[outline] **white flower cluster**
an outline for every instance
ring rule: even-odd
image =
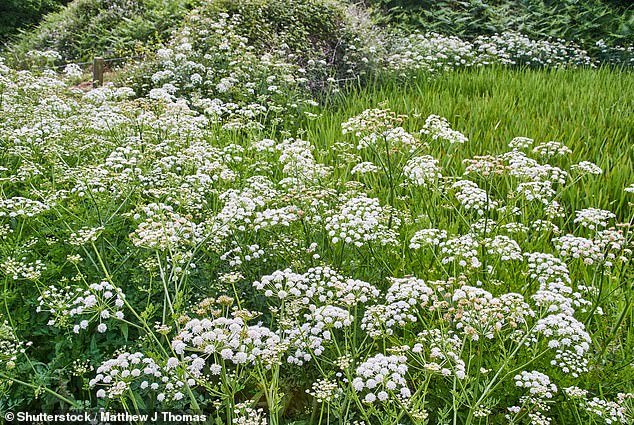
[[[441,242],[447,239],[447,231],[443,229],[430,228],[428,229],[424,229],[417,231],[411,239],[409,245],[410,249],[418,250],[425,245],[434,246],[439,246]]]
[[[238,230],[242,231],[246,230],[245,223],[250,225],[252,216],[257,208],[263,206],[266,201],[264,197],[260,196],[249,189],[241,190],[229,189],[221,194],[220,199],[224,201],[224,205],[217,217],[221,223],[236,223]]]
[[[376,287],[369,283],[358,279],[345,278],[329,266],[320,266],[318,267],[310,268],[304,275],[308,282],[309,286],[306,291],[305,296],[310,298],[316,303],[330,303],[340,305],[347,307],[353,307],[360,303],[364,304],[375,301],[379,298],[380,292]]]
[[[12,328],[7,321],[5,321],[0,324],[0,367],[9,370],[14,369],[19,355],[25,353],[26,349],[33,344],[30,342],[19,341]]]
[[[226,261],[232,268],[258,259],[266,263],[267,260],[265,251],[258,244],[254,244],[243,247],[237,246],[223,253],[220,257],[221,260]],[[236,245],[235,241],[232,241],[232,245]]]
[[[441,263],[446,264],[454,262],[461,267],[468,267],[472,269],[476,269],[480,267],[482,263],[478,257],[479,251],[480,243],[473,234],[464,234],[466,235],[459,236],[442,241],[439,244],[442,256]]]
[[[170,358],[164,366],[159,365],[154,359],[139,352],[133,353],[124,352],[113,358],[102,363],[96,370],[97,374],[88,384],[92,387],[101,386],[96,394],[98,398],[107,398],[114,399],[126,393],[142,390],[152,391],[158,402],[180,401],[185,397],[187,386],[192,387],[196,384],[195,380],[185,375],[181,378],[179,373],[175,369],[179,363],[178,359]]]
[[[385,404],[408,399],[411,395],[405,376],[408,370],[406,357],[394,355],[386,356],[382,354],[377,354],[359,365],[356,370],[356,376],[352,382],[352,387],[358,392],[366,392],[362,400],[366,403],[381,403]]]
[[[525,254],[527,261],[529,278],[539,281],[539,288],[531,297],[535,302],[537,306],[544,307],[551,313],[556,313],[560,312],[572,315],[577,308],[589,306],[590,302],[584,299],[582,294],[575,290],[570,286],[571,282],[570,273],[566,264],[560,259],[550,254],[538,252],[534,252]]]
[[[294,272],[288,268],[284,270],[277,270],[271,274],[263,276],[259,281],[255,281],[253,285],[257,290],[264,291],[264,296],[270,298],[275,297],[280,300],[284,300],[290,297],[298,299],[302,299],[305,304],[309,304],[309,299],[304,297],[308,291],[309,283],[305,275]]]
[[[527,157],[525,153],[517,150],[512,150],[497,157],[508,162],[508,168],[512,176],[517,177],[535,182],[541,182],[548,181],[552,184],[557,183],[564,185],[568,177],[568,173],[558,167],[553,166],[549,164],[542,164],[534,159]]]
[[[28,262],[26,257],[22,257],[19,261],[11,256],[7,256],[1,264],[0,262],[0,269],[5,275],[10,277],[15,280],[24,279],[35,281],[41,277],[42,272],[46,270],[46,266],[42,261],[38,259],[33,262]]]
[[[575,386],[564,388],[565,394],[575,402],[579,406],[596,419],[600,419],[607,424],[627,424],[631,423],[631,418],[628,414],[625,404],[626,400],[634,398],[634,394],[619,393],[617,401],[609,401],[595,397],[588,399],[588,391]]]
[[[428,116],[423,127],[420,132],[423,134],[429,135],[433,140],[444,140],[452,144],[463,144],[468,141],[467,137],[461,133],[451,128],[446,118],[433,114]]]
[[[534,317],[535,313],[525,301],[522,295],[514,293],[507,293],[494,298],[491,293],[480,288],[465,285],[455,291],[452,297],[452,301],[456,307],[454,314],[457,322],[456,328],[464,333],[466,337],[474,341],[480,340],[480,335],[492,340],[497,334],[507,330],[516,331],[521,329],[527,323],[528,319]]]
[[[352,175],[358,174],[363,175],[372,173],[376,173],[379,169],[374,163],[370,162],[362,162],[357,164],[352,168],[351,173]]]
[[[153,203],[143,207],[143,211],[147,217],[130,235],[132,242],[136,246],[160,250],[165,250],[171,248],[180,248],[195,245],[203,240],[202,229],[189,218],[174,212],[172,207],[168,205]]]
[[[502,158],[485,154],[484,156],[477,156],[468,159],[464,159],[462,162],[465,167],[464,175],[477,174],[484,177],[488,177],[494,175],[501,175],[506,173],[509,167],[505,166]]]
[[[418,360],[423,368],[430,373],[438,373],[443,376],[447,377],[454,376],[459,379],[465,379],[466,375],[466,366],[464,361],[459,357],[462,350],[462,339],[457,336],[453,331],[446,331],[439,329],[430,329],[422,332],[417,336],[417,341],[412,348],[411,352],[417,355]]]
[[[429,155],[425,155],[412,158],[407,162],[403,168],[403,173],[408,181],[415,185],[426,187],[433,187],[442,176],[440,172],[442,170],[438,165],[439,161]]]
[[[557,390],[556,385],[551,383],[549,376],[537,371],[523,371],[514,377],[516,386],[527,389],[530,395],[529,397],[535,399],[552,399]]]
[[[367,308],[363,317],[361,326],[371,337],[378,337],[382,335],[393,335],[395,328],[401,328],[410,323],[417,322],[419,308],[425,308],[430,302],[434,291],[422,280],[414,277],[406,277],[404,278],[390,278],[391,285],[386,293],[384,305],[374,305]]]
[[[614,424],[618,423],[625,424],[630,423],[631,418],[626,415],[625,407],[616,402],[603,400],[597,397],[593,397],[592,399],[587,401],[585,408],[588,413],[595,415],[595,417],[601,418],[607,424]]]
[[[322,178],[326,177],[330,172],[330,168],[316,162],[312,152],[314,148],[309,142],[299,139],[288,138],[276,146],[276,149],[281,152],[279,159],[280,163],[283,164],[283,172],[290,176],[298,179],[304,182],[315,182]]]
[[[271,208],[261,211],[256,212],[253,221],[253,229],[256,231],[273,227],[280,225],[287,227],[293,222],[299,220],[301,215],[303,212],[293,205],[280,208]]]
[[[235,415],[232,421],[232,425],[268,425],[267,417],[262,408],[256,409],[252,407],[247,403],[239,403],[235,405],[234,414]]]
[[[564,156],[572,153],[571,149],[559,142],[555,141],[550,141],[541,144],[533,148],[532,152],[540,155],[547,158],[557,156]]]
[[[534,328],[535,334],[543,335],[548,341],[548,347],[556,352],[551,364],[558,367],[565,373],[569,373],[576,379],[580,374],[587,371],[588,358],[585,356],[590,348],[591,339],[585,328],[584,324],[568,314],[564,313],[559,313],[550,315],[538,320]]]
[[[553,238],[552,241],[560,256],[566,258],[581,259],[585,264],[590,265],[603,262],[604,260],[604,256],[600,246],[596,244],[593,240],[568,234],[557,238]]]
[[[125,304],[125,295],[120,288],[114,286],[105,280],[101,282],[89,285],[88,289],[73,287],[59,288],[53,285],[42,291],[42,295],[38,299],[37,313],[48,312],[52,317],[48,322],[48,326],[57,326],[64,327],[75,321],[72,332],[77,333],[88,328],[90,321],[95,318],[99,318],[98,332],[103,333],[108,329],[106,322],[113,318],[121,321],[124,317],[123,308]],[[81,316],[91,315],[81,320]]]
[[[563,388],[564,393],[569,397],[573,398],[584,399],[585,399],[588,393],[588,391],[575,386],[570,386],[572,387]]]
[[[601,175],[603,171],[602,169],[592,162],[588,161],[582,161],[577,164],[573,164],[569,169],[574,170],[581,174]]]
[[[46,62],[54,62],[62,59],[61,54],[57,51],[53,49],[49,49],[45,50],[29,50],[26,54],[27,57],[33,59],[40,59]]]
[[[496,229],[502,228],[495,221],[487,217],[483,217],[472,223],[470,227],[471,232],[479,237],[484,238],[493,234]],[[481,242],[482,243],[486,242],[483,239]]]
[[[479,188],[477,184],[469,180],[459,180],[452,184],[451,188],[455,190],[456,197],[463,207],[468,210],[475,210],[478,215],[484,215],[485,211],[495,209],[498,205],[497,201],[491,200],[487,193],[484,189]]]
[[[598,231],[593,242],[604,252],[606,260],[605,265],[608,267],[612,267],[613,261],[617,259],[622,262],[625,263],[630,261],[632,254],[632,249],[626,246],[629,246],[625,236],[622,230],[616,230],[613,228]]]
[[[285,335],[285,339],[290,345],[291,349],[287,358],[288,363],[301,365],[315,358],[319,358],[324,353],[326,346],[332,343],[334,330],[342,329],[352,325],[354,318],[348,311],[338,307],[329,305],[318,307],[310,305],[310,313],[304,315],[304,320],[300,326],[289,329]]]
[[[609,220],[613,219],[617,216],[610,211],[593,208],[584,209],[575,211],[575,216],[574,223],[578,223],[582,226],[592,230],[598,229],[600,227],[607,227]]]
[[[348,120],[341,124],[343,134],[351,133],[358,137],[363,137],[367,135],[380,133],[399,124],[403,121],[404,116],[398,116],[393,112],[388,109],[366,109],[358,115],[350,118]]]
[[[530,147],[534,142],[534,140],[530,138],[521,136],[519,136],[514,138],[508,143],[508,147],[512,148],[513,149],[526,149]]]
[[[486,238],[483,242],[488,254],[496,256],[499,256],[502,261],[517,260],[522,260],[523,258],[521,249],[518,243],[514,240],[507,236],[499,235],[492,238]]]
[[[71,233],[69,236],[68,243],[72,245],[79,246],[85,245],[85,244],[96,241],[103,229],[105,229],[102,226],[93,228],[85,227],[80,229],[76,232]]]
[[[306,393],[310,395],[315,398],[318,403],[328,403],[342,395],[343,390],[336,382],[325,378],[317,381],[312,384],[312,388],[306,390]]]
[[[356,149],[361,150],[365,148],[370,148],[374,150],[383,149],[387,146],[391,149],[398,149],[402,148],[407,152],[414,152],[418,147],[422,146],[416,137],[401,127],[394,127],[378,133],[373,132],[366,135],[359,139]]]
[[[362,195],[346,200],[336,211],[330,211],[329,215],[325,217],[325,228],[332,243],[336,244],[340,242],[361,247],[369,243],[376,242],[385,245],[395,243],[397,235],[393,228],[388,227],[391,218],[393,227],[399,226],[400,221],[388,207],[382,207],[377,198],[370,198]]]
[[[69,64],[64,67],[63,73],[67,79],[75,80],[82,77],[83,76],[83,72],[80,66],[76,64]]]
[[[269,366],[278,361],[279,353],[284,350],[280,337],[266,327],[255,325],[247,325],[241,317],[228,318],[220,317],[213,320],[207,319],[192,319],[185,324],[181,331],[172,341],[172,348],[176,354],[182,355],[187,351],[203,353],[206,357],[214,356],[212,371],[219,371],[219,361],[229,361],[235,364],[260,363]],[[204,363],[197,362],[190,367],[190,372],[195,376],[200,375]]]
[[[535,279],[541,284],[546,284],[550,282],[559,281],[566,283],[570,283],[571,281],[569,269],[565,262],[558,258],[550,254],[538,252],[534,252],[530,253],[526,253],[528,268],[530,274],[530,278]]]
[[[50,206],[39,201],[23,197],[12,197],[14,198],[0,199],[0,217],[8,217],[12,218],[17,217],[33,217],[49,210]]]
[[[539,201],[548,206],[556,193],[552,186],[552,182],[549,180],[544,181],[521,182],[516,189],[516,193],[528,201]]]
[[[106,106],[106,102],[111,101],[118,101],[134,97],[136,94],[132,88],[123,86],[116,86],[111,83],[107,83],[102,86],[95,88],[87,92],[86,92],[81,99],[98,106]]]

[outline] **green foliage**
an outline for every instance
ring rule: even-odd
[[[593,46],[596,41],[603,39],[610,43],[619,44],[633,43],[634,10],[627,1],[620,2],[600,0],[494,0],[490,1],[476,0],[371,0],[370,3],[379,11],[374,15],[382,22],[392,22],[405,27],[456,35],[471,37],[483,34],[491,34],[511,30],[517,31],[534,38],[561,38],[574,41],[588,48]]]
[[[344,7],[334,1],[312,0],[217,0],[209,2],[206,8],[207,13],[226,13],[230,15],[238,14],[242,16],[242,24],[239,30],[240,34],[248,38],[250,44],[269,50],[276,49],[285,44],[293,51],[300,52],[306,52],[312,49],[322,49],[329,52],[334,50],[341,35],[341,29],[347,18]]]
[[[21,67],[28,64],[27,52],[53,50],[59,52],[62,62],[89,60],[94,56],[112,57],[143,53],[157,44],[166,41],[174,28],[180,24],[183,17],[196,0],[75,0],[57,13],[48,14],[36,30],[21,35],[8,49],[8,61]]]
[[[584,295],[604,311],[601,316],[579,307],[574,314],[592,338],[588,353],[590,369],[576,378],[551,366],[547,346],[521,343],[506,324],[498,338],[465,341],[461,355],[468,359],[468,380],[458,381],[425,371],[417,354],[410,351],[407,385],[420,390],[407,410],[394,405],[386,413],[356,399],[360,393],[350,388],[357,367],[373,355],[416,341],[417,333],[432,327],[452,328],[460,318],[445,308],[458,284],[476,285],[497,297],[515,291],[528,301],[538,286],[517,258],[511,265],[482,252],[491,268],[466,270],[457,264],[439,262],[440,252],[407,248],[414,232],[433,226],[464,235],[482,217],[458,205],[453,195],[406,183],[402,166],[416,154],[398,145],[358,148],[361,139],[352,132],[342,133],[342,122],[374,106],[407,112],[409,118],[382,113],[428,147],[417,145],[438,160],[445,177],[462,180],[466,160],[509,151],[508,141],[516,136],[531,136],[537,144],[557,139],[573,150],[568,157],[552,158],[553,164],[567,170],[583,159],[598,163],[604,173],[582,176],[559,188],[557,198],[566,216],[551,219],[564,234],[589,232],[571,220],[575,212],[592,206],[615,212],[617,223],[632,220],[632,204],[623,189],[632,183],[632,73],[613,70],[514,70],[492,67],[439,74],[432,81],[423,73],[415,81],[386,80],[342,94],[305,115],[281,122],[280,127],[222,127],[223,118],[207,119],[180,102],[146,99],[122,100],[124,93],[108,86],[80,96],[52,79],[7,72],[0,86],[2,162],[0,236],[0,347],[11,355],[17,338],[1,330],[10,328],[21,341],[33,341],[23,355],[8,361],[0,355],[0,407],[4,410],[62,410],[79,403],[119,410],[186,409],[214,412],[211,420],[228,425],[240,402],[251,400],[256,408],[264,404],[277,423],[306,423],[311,409],[315,420],[323,407],[323,423],[349,423],[354,412],[365,412],[371,424],[415,424],[425,408],[431,423],[478,424],[472,412],[491,408],[491,423],[503,423],[507,409],[525,393],[512,382],[516,372],[535,370],[548,374],[559,389],[549,414],[555,423],[596,423],[563,396],[563,388],[576,385],[603,399],[614,400],[620,392],[632,391],[632,266],[622,262],[609,271],[566,258],[574,287],[592,286]],[[164,365],[172,355],[171,343],[190,319],[258,313],[250,322],[273,328],[282,323],[291,330],[309,314],[304,303],[272,297],[252,285],[265,275],[288,268],[298,272],[322,264],[333,264],[343,275],[366,281],[385,293],[389,277],[416,275],[430,283],[438,278],[443,295],[436,310],[420,310],[421,319],[394,327],[392,336],[371,337],[358,325],[369,305],[354,305],[355,327],[332,328],[333,339],[319,359],[299,366],[280,361],[270,369],[258,364],[238,367],[215,356],[207,360],[223,365],[221,373],[200,380],[184,398],[160,405],[158,396],[131,377],[129,391],[98,399],[96,391],[114,387],[88,384],[100,373],[95,369],[123,351],[137,352]],[[333,239],[326,227],[345,199],[363,194],[381,201],[379,235],[391,235],[390,224],[399,242],[349,244]],[[517,205],[523,214],[508,216],[498,209],[492,219],[531,224],[533,217],[543,217],[543,203],[520,200],[512,175],[468,175],[502,204]],[[441,114],[470,139],[467,143],[450,145],[418,132],[431,113]],[[68,301],[57,305],[50,289],[94,290],[99,306],[72,316]],[[525,252],[553,253],[550,231],[531,230],[515,236]],[[246,207],[273,214],[281,208],[297,217],[255,228],[254,216],[243,216]],[[125,293],[126,304],[118,309],[92,285],[110,282]],[[312,394],[326,386],[322,378],[339,382],[341,396],[321,406]],[[352,172],[354,162],[371,161],[380,171],[359,175]],[[42,200],[28,208],[13,208],[20,199]],[[302,145],[285,137],[298,134],[307,143]],[[303,178],[310,186],[283,186]],[[334,366],[350,353],[350,366]],[[248,119],[266,124],[260,115]],[[37,298],[48,292],[46,304]],[[334,374],[343,370],[346,381]]]
[[[364,50],[372,44],[369,28],[369,20],[362,16],[352,13],[346,1],[326,0],[214,0],[200,6],[201,15],[212,17],[225,13],[230,16],[239,15],[241,24],[236,30],[237,34],[248,39],[248,44],[266,52],[284,50],[288,52],[292,61],[302,66],[307,66],[309,62],[322,61],[330,66],[337,73],[345,72],[352,67],[364,68],[360,60]]]
[[[233,424],[232,415],[259,416],[256,409],[264,407],[270,424],[347,423],[362,419],[367,424],[467,423],[525,423],[534,403],[515,382],[520,371],[546,373],[559,390],[542,400],[554,423],[599,423],[563,389],[575,385],[604,400],[616,400],[619,393],[633,391],[632,232],[634,183],[632,72],[613,69],[537,69],[493,67],[485,54],[456,46],[484,59],[465,70],[459,55],[425,71],[384,66],[361,86],[330,86],[320,104],[310,98],[310,84],[324,77],[362,74],[368,33],[341,4],[325,0],[213,0],[206,2],[163,0],[78,0],[62,12],[50,16],[32,39],[25,36],[12,50],[18,64],[29,50],[57,49],[64,60],[160,49],[146,61],[120,75],[128,87],[107,86],[84,93],[66,88],[75,83],[48,71],[17,72],[0,64],[0,383],[0,411],[64,411],[71,407],[133,411],[174,410],[210,413],[209,422]],[[500,12],[509,2],[443,1],[445,20],[429,21],[468,36],[495,31]],[[584,370],[579,376],[551,363],[557,347],[536,330],[537,321],[562,313],[572,332]],[[387,376],[354,384],[370,359],[397,354],[410,368],[391,376],[391,387],[413,390],[381,405],[369,395]],[[443,229],[457,246],[434,241],[422,249],[416,235]],[[590,227],[576,219],[592,208],[606,209],[611,218]],[[530,253],[552,255],[541,276],[528,266]],[[556,236],[588,236],[580,250],[561,248]],[[137,352],[162,374],[118,369],[134,365]],[[512,6],[535,4],[535,16],[573,2],[522,2]],[[551,157],[539,147],[554,139],[571,152]],[[518,251],[496,251],[494,242],[505,231]],[[296,275],[323,264],[337,269],[338,275]],[[546,188],[544,198],[531,198],[519,189],[527,183]],[[534,138],[536,148],[508,143],[517,136]],[[539,28],[534,20],[528,27],[546,37],[559,21]],[[166,394],[140,381],[161,376]],[[578,173],[582,161],[592,161],[600,170]],[[514,420],[504,420],[508,407],[520,403]],[[415,65],[431,54],[422,49],[411,56]],[[547,280],[549,296],[562,296],[540,303]],[[223,333],[224,319],[231,319],[230,335]],[[503,19],[521,21],[509,8]],[[476,197],[458,197],[466,186]],[[447,60],[448,50],[432,53]],[[403,61],[412,53],[405,43]],[[354,287],[371,289],[353,294]]]
[[[49,13],[57,10],[63,5],[71,0],[3,0],[0,4],[0,43],[12,36],[16,31],[37,23],[41,17]]]

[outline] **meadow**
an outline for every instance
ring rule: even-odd
[[[513,32],[468,40],[437,34],[386,35],[344,22],[344,10],[333,3],[295,2],[278,18],[284,31],[254,31],[259,18],[274,27],[277,2],[257,3],[263,9],[233,10],[239,3],[193,8],[169,40],[145,60],[121,67],[104,87],[84,88],[85,72],[73,64],[58,71],[0,65],[0,412],[105,412],[135,414],[170,412],[182,423],[238,424],[629,424],[634,419],[634,271],[632,260],[634,205],[634,77],[628,63],[600,62],[579,47],[560,40],[535,40]],[[34,50],[24,57],[41,67],[62,58],[54,50]],[[319,50],[303,43],[312,30],[324,36]],[[338,33],[336,44],[323,34]]]

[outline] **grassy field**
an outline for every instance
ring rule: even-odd
[[[583,197],[580,193],[569,194],[568,202],[574,209],[586,207],[591,204],[618,212],[621,219],[632,217],[632,207],[622,190],[634,181],[634,150],[632,146],[634,134],[634,76],[632,72],[605,68],[597,70],[513,70],[502,68],[487,67],[476,70],[455,71],[429,79],[424,75],[409,81],[390,80],[355,88],[333,98],[320,119],[306,124],[310,140],[326,152],[331,141],[340,138],[341,123],[345,118],[382,103],[397,112],[411,115],[408,124],[410,129],[421,128],[427,115],[434,113],[447,118],[455,128],[467,135],[471,142],[455,153],[460,159],[502,151],[513,137],[522,136],[533,138],[536,142],[559,141],[572,148],[571,163],[586,160],[595,161],[604,171],[602,177],[584,186]]]

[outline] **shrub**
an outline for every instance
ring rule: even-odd
[[[335,79],[360,78],[372,69],[373,64],[378,58],[376,44],[367,34],[368,21],[358,14],[351,14],[343,3],[326,0],[307,0],[279,1],[243,0],[236,2],[218,0],[201,5],[190,12],[179,29],[167,45],[143,63],[128,67],[120,78],[140,95],[152,92],[156,95],[162,90],[168,90],[170,96],[187,98],[201,111],[228,116],[244,121],[245,107],[256,113],[278,118],[285,115],[287,119],[310,103],[311,90],[334,84]]]
[[[173,29],[180,24],[183,16],[196,0],[75,0],[60,11],[47,16],[36,30],[21,35],[8,49],[8,60],[16,65],[25,66],[30,64],[26,52],[54,50],[60,54],[60,62],[89,60],[94,56],[122,56],[145,52],[155,45],[168,39]]]
[[[634,11],[627,2],[595,0],[494,0],[485,2],[480,0],[371,0],[370,2],[378,11],[376,18],[383,22],[393,22],[405,27],[451,35],[474,37],[481,35],[498,33],[511,30],[520,32],[532,38],[545,38],[549,37],[573,40],[586,48],[592,48],[597,40],[603,39],[607,42],[615,44],[631,44],[634,39],[632,28],[634,21]]]
[[[18,30],[37,23],[42,16],[56,10],[62,5],[67,3],[71,0],[5,0],[0,5],[0,15],[3,19],[0,19],[0,42],[10,37]]]

